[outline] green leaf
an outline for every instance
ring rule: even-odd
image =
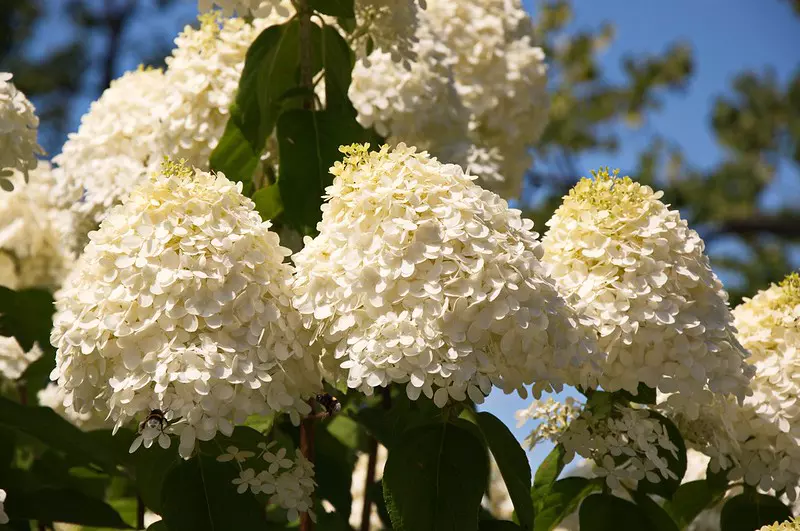
[[[343,415],[335,415],[327,424],[327,431],[340,442],[352,450],[367,450],[365,430],[353,419]]]
[[[677,457],[667,450],[660,447],[658,449],[658,455],[667,461],[669,470],[673,472],[676,477],[667,479],[660,477],[658,482],[651,482],[645,478],[639,481],[637,488],[638,492],[657,494],[669,500],[678,488],[685,474],[687,466],[687,453],[685,444],[682,436],[680,432],[673,422],[662,415],[649,409],[650,417],[656,419],[665,426],[670,440],[677,448]]]
[[[640,382],[637,389],[637,393],[635,395],[627,391],[623,390],[617,391],[616,394],[631,402],[652,405],[656,403],[656,390]]]
[[[609,494],[594,494],[584,499],[581,504],[579,514],[579,530],[584,531],[641,531],[650,529],[650,523],[641,509],[631,502]]]
[[[638,492],[632,492],[634,500],[651,524],[649,528],[654,531],[680,531],[676,523],[665,509],[646,494]]]
[[[345,520],[349,519],[352,505],[351,484],[356,458],[355,452],[342,443],[331,434],[323,423],[315,423],[315,438],[316,456],[315,471],[318,485],[316,493],[320,497],[329,500],[338,513],[344,516]]]
[[[556,528],[562,520],[575,511],[584,498],[594,492],[602,489],[603,479],[589,479],[578,477],[567,477],[550,484],[545,485],[533,490],[532,497],[536,509],[535,514],[534,531],[550,531]]]
[[[252,198],[260,215],[263,220],[272,220],[277,218],[283,211],[283,205],[278,184],[272,184],[256,191]]]
[[[5,510],[11,518],[28,519],[44,522],[63,522],[88,526],[118,529],[126,529],[130,528],[113,508],[104,502],[74,489],[46,487],[28,491],[10,490],[5,503]]]
[[[746,490],[745,492],[727,500],[722,509],[720,522],[722,531],[751,531],[767,525],[788,520],[793,516],[791,510],[778,499],[774,497],[758,493],[753,490]]]
[[[166,524],[163,520],[160,520],[156,522],[147,527],[147,531],[169,531],[169,530]]]
[[[18,382],[25,385],[25,389],[27,396],[27,403],[32,404],[38,403],[38,392],[50,383],[50,374],[56,365],[55,358],[56,350],[49,343],[43,347],[39,344],[43,354],[36,360],[29,365],[19,379]]]
[[[537,488],[554,483],[565,466],[564,460],[565,452],[563,445],[558,444],[542,462],[536,472],[533,487]]]
[[[368,432],[382,444],[391,450],[396,442],[404,440],[405,432],[414,428],[435,422],[441,418],[441,409],[434,405],[432,401],[422,397],[416,401],[410,401],[404,391],[392,397],[392,407],[387,411],[379,402],[369,407],[361,409],[354,415],[354,419],[366,428]]]
[[[488,468],[485,446],[471,431],[454,425],[442,423],[420,427],[406,433],[401,440],[396,441],[388,456],[383,477],[384,497],[395,531],[476,531],[478,527],[478,509],[487,484]]]
[[[477,422],[496,461],[514,506],[519,522],[523,529],[533,529],[533,506],[530,494],[531,486],[531,470],[526,454],[514,436],[502,421],[490,413],[481,411],[477,416]]]
[[[0,396],[0,424],[33,437],[53,449],[66,453],[71,459],[84,463],[94,463],[101,466],[110,473],[114,473],[116,469],[114,455],[111,449],[95,442],[93,438],[58,415],[52,409],[44,407],[26,407]]]
[[[209,158],[212,170],[224,172],[229,179],[243,182],[248,189],[267,139],[274,129],[281,106],[281,98],[288,91],[298,85],[297,71],[299,66],[299,27],[296,20],[285,24],[267,27],[256,39],[248,50],[235,100],[230,109],[230,116],[221,139]]]
[[[706,480],[697,480],[682,484],[675,492],[670,500],[666,501],[664,508],[672,517],[679,527],[682,529],[689,525],[703,510],[710,507],[718,501],[725,492],[725,488],[719,489],[712,488],[712,483]]]
[[[383,489],[381,480],[377,480],[371,485],[368,491],[370,494],[370,499],[375,506],[379,517],[384,526],[387,530],[391,530],[391,520],[383,496]]]
[[[166,450],[155,444],[150,449],[140,449],[131,456],[133,462],[132,466],[135,476],[135,487],[146,507],[157,513],[161,513],[163,485],[167,476],[171,470],[182,462],[177,453],[177,445],[173,444]]]
[[[501,520],[482,520],[479,524],[479,531],[517,531],[523,529],[513,522]]]
[[[230,462],[224,463],[217,462],[213,457],[199,455],[189,460],[181,462],[170,470],[164,482],[162,492],[162,516],[170,531],[219,531],[225,529],[262,529],[267,527],[264,510],[255,497],[248,491],[243,494],[238,494],[235,486],[230,482],[239,475],[238,468]]]
[[[278,120],[277,131],[279,147],[279,173],[278,184],[284,208],[284,220],[303,234],[315,234],[317,222],[321,219],[322,196],[326,187],[332,183],[332,176],[328,171],[335,161],[342,160],[339,146],[368,141],[373,137],[357,123],[353,114],[348,111],[336,110],[313,111],[296,109],[283,112]]]
[[[36,342],[43,349],[50,348],[50,332],[52,328],[52,316],[55,310],[52,296],[49,292],[39,289],[28,289],[16,291],[0,286],[0,336],[15,337],[23,350],[28,352]]]
[[[325,26],[321,34],[321,44],[325,79],[326,109],[340,109],[351,110],[352,106],[348,94],[349,87],[352,79],[352,71],[355,59],[349,46],[339,33],[332,26]]]
[[[355,14],[354,13],[353,0],[309,0],[309,5],[318,12],[327,15],[338,17],[354,18]]]

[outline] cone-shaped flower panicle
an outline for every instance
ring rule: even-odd
[[[24,94],[15,87],[10,73],[0,72],[0,180],[3,190],[8,191],[13,185],[8,179],[10,170],[18,170],[25,174],[37,166],[37,156],[44,153],[37,141],[37,136],[39,120],[35,113],[34,107]]]
[[[745,361],[747,353],[736,339],[725,291],[710,267],[701,238],[681,219],[678,211],[671,210],[660,199],[663,194],[626,178],[618,178],[600,170],[593,179],[582,179],[570,192],[547,224],[549,229],[542,241],[548,271],[565,297],[596,323],[601,348],[607,355],[600,384],[608,391],[624,389],[636,394],[640,382],[670,395],[669,400],[691,404],[710,403],[714,393],[729,394],[743,400],[752,371]]]
[[[187,169],[182,164],[165,163],[160,173],[133,191],[124,203],[112,210],[95,233],[72,274],[57,296],[52,342],[57,348],[57,365],[52,375],[66,391],[65,404],[80,414],[91,412],[107,416],[119,427],[137,416],[140,420],[153,409],[159,409],[181,428],[181,455],[189,456],[197,439],[209,440],[219,431],[227,434],[250,414],[285,410],[296,421],[311,409],[303,400],[319,389],[319,373],[298,315],[291,307],[291,266],[283,262],[289,251],[279,245],[279,238],[259,216],[252,201],[241,194],[241,184],[233,184],[222,175]]]
[[[424,393],[442,407],[449,399],[481,401],[493,385],[525,395],[524,384],[533,384],[534,395],[569,384],[592,385],[596,369],[594,340],[545,275],[540,260],[542,252],[530,223],[498,196],[477,186],[458,166],[444,164],[401,143],[394,150],[385,145],[379,152],[368,152],[368,144],[342,148],[346,158],[330,170],[336,179],[326,192],[330,202],[324,205],[319,237],[306,239],[305,248],[293,257],[297,267],[295,303],[306,325],[326,348],[325,364],[336,376],[345,374],[348,386],[369,393],[392,382],[407,383],[407,393],[412,400]]]

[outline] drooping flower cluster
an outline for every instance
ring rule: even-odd
[[[800,482],[800,408],[797,402],[800,386],[797,376],[800,365],[800,275],[794,273],[778,284],[761,291],[751,299],[747,299],[733,310],[740,341],[753,354],[748,361],[755,367],[755,375],[751,384],[754,393],[747,398],[734,423],[742,452],[738,457],[739,465],[731,471],[732,478],[743,477],[747,483],[758,486],[764,491],[785,489],[791,501],[796,499]]]
[[[94,230],[110,209],[117,204],[149,174],[157,170],[163,158],[161,151],[163,122],[156,109],[169,90],[161,70],[140,68],[113,81],[82,118],[78,131],[70,134],[61,151],[53,160],[59,167],[60,177],[56,190],[61,206],[71,210],[74,216],[75,251],[80,252],[87,242],[87,232]]]
[[[30,364],[38,359],[42,354],[41,349],[36,345],[29,351],[24,351],[18,342],[14,337],[10,337],[0,336],[0,376],[12,380],[18,379],[25,371]]]
[[[14,171],[11,177],[14,187],[14,191],[0,193],[0,280],[0,285],[13,289],[21,289],[33,287],[51,289],[58,287],[72,264],[73,258],[67,245],[65,227],[69,225],[71,217],[68,212],[54,207],[53,188],[55,178],[49,164],[42,161],[31,173],[26,184],[20,172]]]
[[[747,354],[736,338],[726,294],[703,252],[704,243],[679,215],[659,200],[662,194],[625,178],[618,178],[602,170],[592,179],[582,179],[572,190],[547,224],[550,228],[543,238],[544,260],[562,295],[594,321],[599,333],[600,348],[608,354],[601,378],[601,386],[608,391],[623,389],[635,394],[640,383],[670,395],[668,400],[683,407],[690,419],[698,416],[700,404],[709,404],[715,393],[744,399],[752,370],[745,361]]]
[[[42,389],[37,393],[37,397],[39,405],[50,408],[71,423],[80,428],[86,431],[110,428],[111,426],[101,417],[93,415],[89,413],[79,413],[70,405],[65,405],[65,401],[67,397],[66,390],[54,383],[49,383],[46,387]]]
[[[239,476],[231,481],[236,486],[238,493],[243,494],[249,490],[254,494],[263,493],[269,495],[269,504],[274,504],[287,511],[287,520],[292,521],[297,519],[300,513],[308,512],[312,520],[316,521],[311,496],[316,485],[314,478],[314,464],[298,452],[293,460],[284,447],[275,449],[277,442],[259,443],[256,451],[241,450],[234,446],[230,446],[216,459],[221,462],[235,461],[240,470]]]
[[[58,349],[53,377],[66,392],[64,404],[78,412],[106,416],[118,427],[157,408],[166,413],[181,437],[180,455],[190,456],[196,439],[209,440],[219,431],[228,434],[249,415],[286,410],[295,422],[311,409],[304,400],[318,389],[320,377],[297,313],[292,309],[289,288],[293,269],[282,261],[290,252],[279,245],[279,239],[260,218],[252,201],[241,194],[241,186],[219,176],[173,164],[165,164],[163,171],[132,192],[124,204],[113,209],[96,232],[58,296],[51,341]]]
[[[430,0],[425,11],[421,12],[414,51],[417,58],[409,67],[392,62],[386,52],[377,50],[357,62],[349,94],[361,123],[368,126],[374,124],[392,143],[403,142],[427,149],[444,161],[470,165],[470,172],[478,176],[482,184],[505,195],[517,196],[521,189],[523,175],[530,165],[529,146],[539,138],[547,122],[546,71],[543,51],[532,44],[531,23],[520,2],[515,0]]]
[[[413,400],[423,393],[441,407],[451,399],[481,402],[492,386],[526,395],[524,385],[532,384],[535,396],[565,384],[592,386],[595,377],[594,342],[571,308],[560,298],[540,263],[541,249],[530,223],[498,196],[477,186],[458,166],[444,164],[401,143],[394,150],[385,145],[379,152],[368,152],[368,145],[343,148],[345,159],[330,170],[335,176],[315,239],[306,238],[305,247],[296,256],[295,304],[316,340],[326,348],[325,361],[334,378],[346,375],[347,385],[371,395],[373,388],[395,382],[406,383],[407,395]]]
[[[573,397],[567,397],[563,403],[549,397],[545,400],[534,400],[526,409],[518,410],[515,414],[518,429],[533,419],[541,421],[531,432],[525,441],[530,449],[543,440],[555,440],[568,428],[569,424],[581,414],[582,404],[577,403]]]
[[[28,171],[36,168],[37,162],[36,156],[44,153],[37,140],[39,120],[35,113],[34,107],[22,92],[17,89],[12,81],[12,74],[0,71],[0,186],[5,191],[10,190],[13,185],[9,180],[12,171],[17,170],[27,177]]]

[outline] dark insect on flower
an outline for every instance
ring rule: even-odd
[[[316,401],[324,407],[328,416],[330,416],[341,411],[342,407],[341,404],[337,398],[331,395],[326,393],[327,394],[320,394],[316,395]]]
[[[165,417],[165,413],[159,409],[152,409],[144,421],[139,424],[139,430],[140,434],[145,428],[157,429],[163,431],[167,421]]]

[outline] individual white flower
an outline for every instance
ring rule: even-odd
[[[64,279],[73,262],[72,254],[68,248],[66,229],[69,225],[70,214],[53,206],[51,192],[54,180],[49,163],[42,162],[29,174],[29,179],[26,184],[20,172],[14,171],[11,178],[15,185],[13,191],[0,193],[0,264],[0,285],[13,289],[36,288],[56,289]]]
[[[37,397],[39,405],[51,408],[61,416],[73,424],[85,431],[89,431],[99,429],[105,429],[111,427],[102,416],[93,415],[90,413],[77,413],[71,405],[67,406],[64,403],[67,397],[65,390],[54,383],[49,383],[46,387],[42,389],[37,393]]]
[[[37,156],[45,153],[37,141],[37,135],[39,120],[35,113],[35,108],[22,92],[16,89],[10,73],[0,72],[0,180],[5,191],[10,189],[8,178],[12,170],[18,170],[25,175],[37,166]]]
[[[146,449],[152,446],[153,442],[157,440],[160,447],[167,450],[171,445],[171,440],[168,434],[161,427],[157,427],[146,425],[134,439],[129,449],[129,453],[133,453],[143,444]]]
[[[220,174],[216,175],[167,163],[161,172],[133,191],[122,205],[114,208],[101,224],[62,290],[57,293],[52,342],[58,348],[53,376],[67,392],[65,404],[81,414],[94,410],[107,415],[117,427],[156,408],[166,413],[175,433],[180,433],[180,454],[188,458],[197,440],[210,440],[219,431],[227,435],[249,415],[285,411],[296,421],[311,409],[305,400],[319,389],[319,374],[298,316],[291,306],[291,266],[283,262],[289,251],[279,246],[279,239],[260,218],[252,201],[241,194],[241,183],[234,184]]]
[[[351,492],[352,502],[349,523],[353,528],[358,529],[361,524],[365,500],[366,490],[366,481],[368,473],[369,457],[368,453],[360,453],[354,467],[351,482]],[[383,472],[388,455],[387,449],[382,445],[378,444],[376,452],[376,457],[374,475],[374,481],[380,481],[383,475]],[[370,524],[369,529],[381,529],[382,523],[378,511],[377,506],[373,503],[370,509],[369,518]]]
[[[234,102],[247,51],[254,40],[266,26],[288,20],[288,13],[283,16],[284,10],[276,10],[267,17],[255,19],[252,24],[241,18],[222,18],[214,12],[200,16],[200,28],[187,25],[184,30],[175,40],[176,47],[166,61],[168,67],[164,78],[170,90],[156,111],[165,126],[164,154],[176,159],[185,159],[187,163],[202,169],[208,169],[209,157],[222,135],[229,117],[230,106]]]
[[[4,509],[4,503],[6,499],[7,495],[6,491],[0,488],[0,524],[6,524],[9,522],[9,518]]]
[[[592,180],[584,178],[573,188],[547,224],[550,228],[541,241],[545,251],[544,260],[562,295],[594,321],[599,332],[600,347],[608,354],[601,378],[601,386],[608,391],[623,389],[635,394],[640,383],[670,395],[668,401],[681,405],[688,418],[697,417],[701,404],[710,404],[714,393],[744,398],[752,371],[745,361],[747,354],[736,338],[726,294],[703,252],[704,243],[675,210],[671,210],[659,200],[663,194],[625,178],[612,177],[605,171],[599,171]]]
[[[259,493],[262,482],[261,478],[257,477],[253,468],[248,468],[240,471],[240,476],[232,480],[232,484],[237,485],[237,491],[239,494],[243,494],[249,489],[254,493]]]
[[[324,359],[334,379],[346,376],[347,386],[371,394],[375,387],[405,382],[408,396],[414,401],[422,392],[442,408],[450,399],[481,402],[493,385],[527,396],[525,385],[532,384],[535,396],[565,384],[591,386],[595,379],[594,342],[572,309],[560,298],[540,263],[541,249],[529,220],[525,220],[500,197],[477,186],[457,165],[446,165],[401,143],[394,150],[385,145],[379,152],[368,152],[368,146],[342,147],[346,159],[330,169],[335,178],[327,193],[317,238],[307,238],[304,249],[296,255],[295,304],[315,339],[327,349]]]
[[[518,428],[523,426],[530,420],[537,420],[541,421],[524,440],[531,449],[542,440],[556,440],[568,427],[571,422],[581,414],[582,406],[572,397],[567,397],[564,402],[560,402],[550,397],[546,400],[534,400],[526,409],[518,410],[515,414]]]
[[[216,458],[217,461],[222,462],[232,461],[234,460],[239,463],[246,461],[248,458],[252,457],[256,454],[253,452],[242,450],[235,446],[227,446],[226,453],[222,454]]]
[[[14,337],[10,337],[0,336],[0,376],[4,377],[10,380],[16,380],[22,375],[29,365],[38,359],[43,353],[36,343],[31,350],[25,352]]]
[[[57,191],[60,198],[60,206],[70,209],[75,214],[76,250],[81,251],[86,242],[88,231],[96,229],[110,208],[117,204],[150,173],[157,170],[163,158],[160,149],[163,127],[156,110],[168,91],[162,70],[140,68],[113,81],[82,118],[78,131],[69,135],[60,153],[53,159],[60,169]]]
[[[210,11],[216,7],[220,8],[225,16],[230,16],[234,14],[244,17],[252,14],[255,17],[266,17],[271,15],[275,15],[283,17],[289,17],[293,11],[289,0],[198,0],[198,11],[202,13]]]

